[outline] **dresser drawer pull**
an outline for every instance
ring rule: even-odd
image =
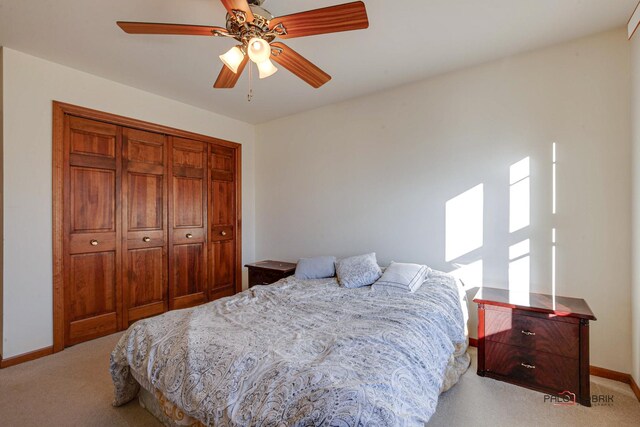
[[[95,246],[97,246],[99,244],[98,240],[94,239],[90,240],[90,245]]]
[[[147,243],[151,241],[151,238],[147,236],[144,236],[142,240]]]
[[[528,369],[535,369],[535,365],[525,364],[527,363],[522,362],[521,365],[522,366]]]
[[[193,237],[193,235],[191,233],[187,233],[185,237],[188,239],[194,238]]]
[[[523,330],[520,332],[524,335],[529,336],[535,336],[536,334],[537,333]]]

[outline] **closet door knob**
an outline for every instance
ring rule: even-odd
[[[90,244],[93,246],[97,246],[99,242],[97,241],[99,240],[92,239],[91,241],[90,239]]]
[[[227,234],[227,232],[226,231],[222,231],[220,234],[223,236],[226,236]]]
[[[143,242],[147,242],[147,243],[151,241],[151,238],[147,236],[143,237]]]
[[[187,239],[189,239],[193,238],[193,235],[191,233],[187,233],[186,236]]]

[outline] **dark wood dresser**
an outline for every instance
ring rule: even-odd
[[[249,287],[252,287],[256,285],[269,285],[294,274],[297,264],[293,263],[278,261],[267,260],[245,265],[248,269],[248,277]]]
[[[597,320],[588,305],[583,299],[537,294],[515,294],[503,289],[483,288],[477,294],[473,301],[478,304],[478,374],[565,398],[574,394],[576,403],[591,407],[589,373],[589,320]]]

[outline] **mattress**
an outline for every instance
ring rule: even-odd
[[[464,293],[453,277],[433,270],[416,294],[376,292],[370,288],[344,289],[333,279],[306,281],[289,278],[269,286],[258,286],[242,293],[191,309],[170,312],[158,317],[137,322],[125,333],[111,355],[111,372],[115,386],[115,405],[121,405],[136,397],[166,425],[345,425],[425,425],[435,410],[439,394],[454,384],[469,365],[466,331],[467,314]]]

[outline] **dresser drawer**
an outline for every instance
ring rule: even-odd
[[[554,354],[575,359],[579,358],[579,324],[541,318],[513,313],[511,310],[501,310],[487,309],[485,316],[485,340],[491,341]]]
[[[485,341],[486,361],[485,369],[488,375],[495,374],[511,381],[536,388],[545,389],[551,392],[560,393],[564,391],[570,391],[577,394],[579,390],[579,364],[577,360],[547,353],[537,352],[524,348],[512,346],[496,342]]]

